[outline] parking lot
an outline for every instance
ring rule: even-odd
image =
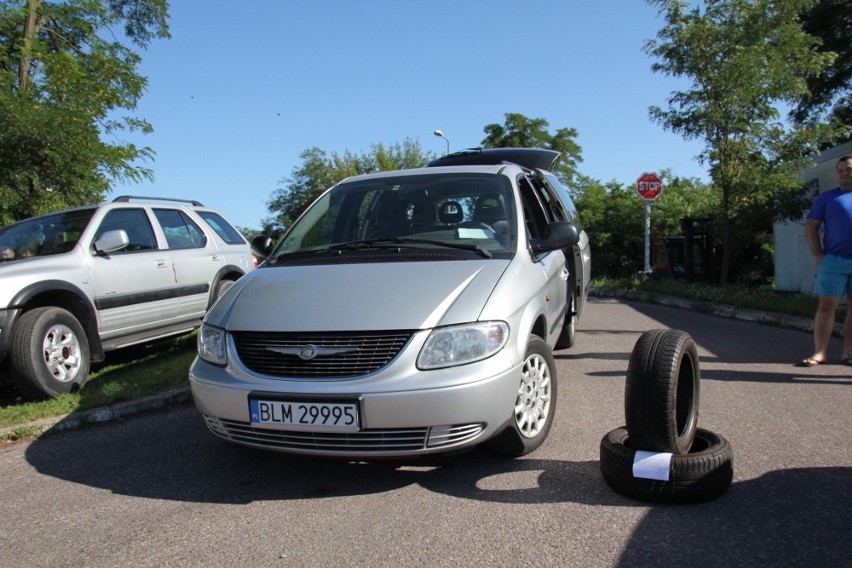
[[[852,429],[852,368],[836,364],[803,369],[791,365],[812,351],[810,333],[706,315],[682,309],[610,299],[593,299],[585,310],[574,349],[558,352],[559,394],[556,423],[544,447],[516,461],[482,450],[442,459],[367,463],[303,458],[231,447],[210,435],[192,405],[15,445],[0,453],[0,512],[5,521],[0,537],[0,565],[7,566],[545,566],[849,566],[852,550],[848,527],[852,526],[852,457],[847,436]],[[642,331],[665,326],[690,333],[698,346],[702,375],[699,425],[724,435],[734,448],[734,483],[721,498],[698,505],[653,505],[615,495],[601,479],[597,457],[601,436],[624,423],[623,395],[625,371],[632,347]]]

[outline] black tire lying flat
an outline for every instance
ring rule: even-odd
[[[627,370],[625,393],[625,410],[626,426],[634,447],[640,450],[685,454],[689,452],[696,432],[699,408],[700,374],[697,350],[694,342],[687,332],[671,329],[650,330],[640,336],[632,351]]]
[[[615,491],[625,496],[641,500],[662,503],[693,503],[709,500],[720,496],[730,487],[733,477],[733,450],[729,442],[720,435],[701,428],[697,429],[692,450],[686,455],[672,455],[667,480],[651,479],[634,476],[634,464],[637,452],[631,445],[626,428],[622,427],[610,432],[602,439],[600,447],[600,468],[605,482]]]

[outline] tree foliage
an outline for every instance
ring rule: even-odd
[[[617,278],[633,276],[644,268],[645,204],[633,185],[622,185],[614,181],[606,183],[579,175],[577,192],[574,200],[580,214],[580,219],[589,236],[593,257],[594,276]],[[700,219],[710,219],[718,206],[719,196],[714,189],[697,179],[677,177],[670,169],[659,173],[665,190],[652,204],[651,237],[679,235],[681,231],[680,220],[685,217]]]
[[[277,237],[320,195],[328,188],[348,177],[376,171],[386,171],[421,167],[436,157],[431,153],[423,151],[419,142],[407,138],[403,143],[396,143],[386,146],[380,143],[372,145],[370,152],[362,152],[359,156],[347,150],[342,155],[334,152],[330,155],[322,149],[315,147],[310,148],[301,153],[302,164],[294,168],[289,178],[282,179],[266,204],[271,216],[263,221],[263,233]]]
[[[101,201],[109,190],[111,180],[151,178],[150,170],[134,164],[137,160],[151,160],[153,151],[118,141],[117,136],[123,131],[150,132],[148,122],[132,116],[120,116],[121,111],[133,111],[146,86],[146,79],[138,74],[139,55],[115,37],[123,35],[129,44],[144,49],[155,37],[168,38],[167,0],[0,0],[0,223],[4,224],[33,215],[61,208]]]
[[[822,74],[809,77],[807,81],[809,92],[798,103],[791,115],[798,122],[816,121],[825,120],[826,113],[841,124],[852,125],[852,40],[852,3],[848,0],[818,0],[815,4],[805,11],[801,18],[804,31],[818,38],[821,42],[819,50],[825,53],[836,53],[835,63]],[[847,133],[846,140],[852,135]]]
[[[811,0],[706,0],[699,5],[683,0],[647,0],[650,4],[658,6],[666,22],[655,39],[646,43],[645,51],[658,60],[652,67],[654,71],[691,80],[689,89],[674,92],[668,100],[668,109],[651,107],[650,116],[665,127],[690,139],[703,140],[704,149],[698,158],[708,165],[713,184],[720,190],[719,219],[723,245],[720,283],[727,283],[732,258],[734,227],[740,225],[755,228],[751,213],[768,211],[774,219],[799,217],[805,207],[801,183],[797,176],[821,145],[837,136],[839,130],[827,124],[800,124],[789,126],[783,120],[778,107],[795,103],[808,93],[808,79],[820,75],[834,62],[835,54],[818,51],[818,39],[802,31],[799,15],[812,4]]]
[[[548,132],[549,124],[547,120],[540,118],[530,118],[518,113],[504,113],[505,123],[501,125],[496,123],[485,125],[484,130],[487,136],[481,143],[484,148],[518,147],[523,148],[545,148],[560,152],[561,156],[554,172],[567,187],[572,189],[577,186],[578,165],[582,160],[580,147],[575,140],[578,134],[574,128],[559,128],[552,134]]]

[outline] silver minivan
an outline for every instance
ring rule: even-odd
[[[362,458],[447,453],[483,443],[498,451],[519,457],[543,444],[553,421],[557,398],[557,379],[552,350],[573,345],[576,321],[582,313],[590,275],[590,248],[567,192],[550,171],[559,153],[532,149],[474,150],[442,157],[425,168],[369,174],[346,179],[323,194],[294,223],[259,268],[237,281],[206,316],[199,332],[199,353],[189,372],[194,401],[213,433],[234,443],[287,452]]]

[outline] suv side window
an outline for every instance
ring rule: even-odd
[[[205,247],[207,239],[200,227],[182,211],[170,209],[159,209],[155,208],[154,213],[161,226],[166,238],[169,249],[177,249],[200,248]]]
[[[123,208],[109,211],[104,217],[95,235],[95,242],[106,232],[116,230],[123,230],[127,233],[129,240],[129,245],[118,253],[153,250],[157,249],[156,239],[152,228],[144,209]]]
[[[208,224],[225,243],[233,245],[244,245],[246,242],[242,235],[222,217],[218,214],[210,211],[196,211],[199,216]]]

